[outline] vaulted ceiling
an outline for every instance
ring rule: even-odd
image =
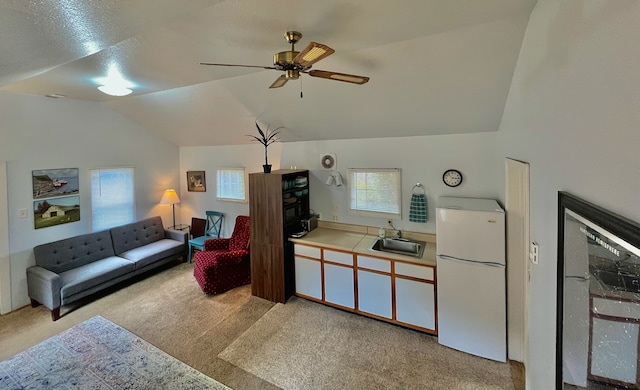
[[[283,141],[318,140],[467,133],[497,131],[525,30],[535,0],[224,0],[0,0],[0,90],[19,93],[57,95],[104,104],[179,146],[247,144],[256,119],[271,126],[285,126]],[[267,88],[282,72],[255,68],[201,66],[200,62],[227,63],[272,66],[274,53],[291,49],[283,35],[288,30],[300,31],[304,35],[295,50],[300,50],[313,40],[335,49],[335,53],[312,66],[316,69],[370,76],[368,84],[358,85],[302,75],[299,80],[291,80],[283,88]],[[115,98],[98,91],[97,85],[113,66],[132,83],[133,94]]]

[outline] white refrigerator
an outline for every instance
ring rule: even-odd
[[[436,208],[437,280],[438,342],[443,345],[478,356],[498,361],[505,362],[507,358],[506,313],[506,277],[505,212],[494,199],[485,199],[449,197],[440,197]]]

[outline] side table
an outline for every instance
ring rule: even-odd
[[[184,224],[177,224],[179,225],[169,226],[168,229],[176,230],[185,231],[186,231],[190,233],[190,225]]]

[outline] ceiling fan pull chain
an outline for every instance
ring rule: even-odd
[[[301,100],[303,98],[302,83],[302,78],[298,79],[300,80],[300,96]]]

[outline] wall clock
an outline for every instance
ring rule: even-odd
[[[443,177],[443,181],[447,186],[451,187],[455,187],[459,186],[462,182],[463,178],[461,172],[455,169],[449,169],[444,172]]]

